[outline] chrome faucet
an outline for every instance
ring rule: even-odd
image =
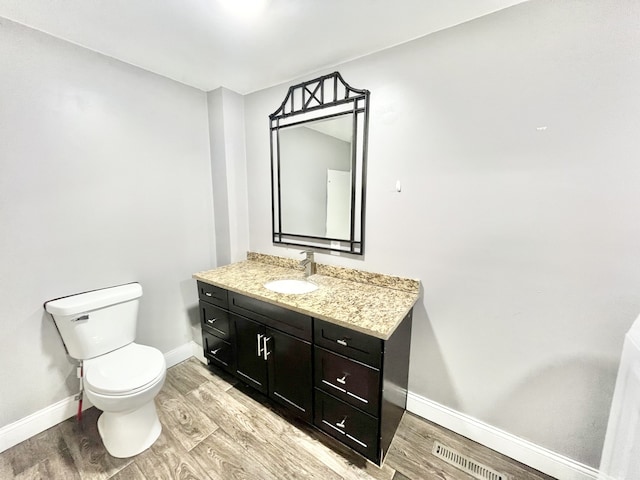
[[[310,250],[304,250],[300,252],[306,254],[306,257],[300,261],[299,266],[304,267],[305,269],[305,277],[309,277],[310,275],[314,275],[316,272],[316,264],[314,260],[314,252]]]

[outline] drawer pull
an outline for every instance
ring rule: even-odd
[[[346,394],[366,404],[370,403],[365,399],[348,391],[346,391]]]
[[[331,428],[339,432],[344,435],[345,433],[345,432],[339,429],[335,426],[329,422],[323,419],[322,422]]]
[[[331,383],[323,379],[322,382],[325,384],[329,385],[329,386],[334,388],[343,393],[347,393],[346,390]]]
[[[342,339],[340,339],[336,340],[337,343],[343,346],[348,346],[346,337]]]
[[[207,323],[212,324],[216,322],[217,320],[217,318],[213,318],[211,319],[207,319]]]
[[[345,423],[347,419],[347,416],[345,416],[342,421],[335,424],[336,426],[337,427],[343,429],[345,428]]]
[[[205,296],[210,297],[212,297],[212,293],[210,292],[205,292]]]
[[[216,354],[223,349],[223,347],[220,347],[214,350],[212,350],[209,352],[213,355],[217,355]]]
[[[349,374],[347,373],[346,373],[341,377],[343,378],[337,378],[336,381],[341,384],[344,385],[346,384],[346,379]]]
[[[366,444],[354,437],[349,434],[346,434],[346,436],[350,439],[354,441],[360,445],[365,448],[367,448],[367,444]]]

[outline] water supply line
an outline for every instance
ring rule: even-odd
[[[83,362],[81,359],[79,365],[77,368],[77,376],[79,379],[79,391],[75,398],[78,402],[77,421],[80,422],[82,421],[82,416],[83,394],[84,390],[83,385]]]

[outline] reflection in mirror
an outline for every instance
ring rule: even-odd
[[[302,124],[281,130],[279,135],[280,149],[280,177],[282,230],[294,234],[336,238],[348,241],[350,216],[352,115],[347,114],[336,118]]]
[[[272,186],[273,214],[273,243],[363,254],[366,149],[369,91],[350,88],[337,72],[290,88],[287,96],[278,111],[271,115]]]

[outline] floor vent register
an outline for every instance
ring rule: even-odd
[[[437,457],[474,477],[479,480],[510,480],[509,476],[505,474],[497,472],[489,467],[482,464],[462,454],[455,450],[436,441],[431,452]]]

